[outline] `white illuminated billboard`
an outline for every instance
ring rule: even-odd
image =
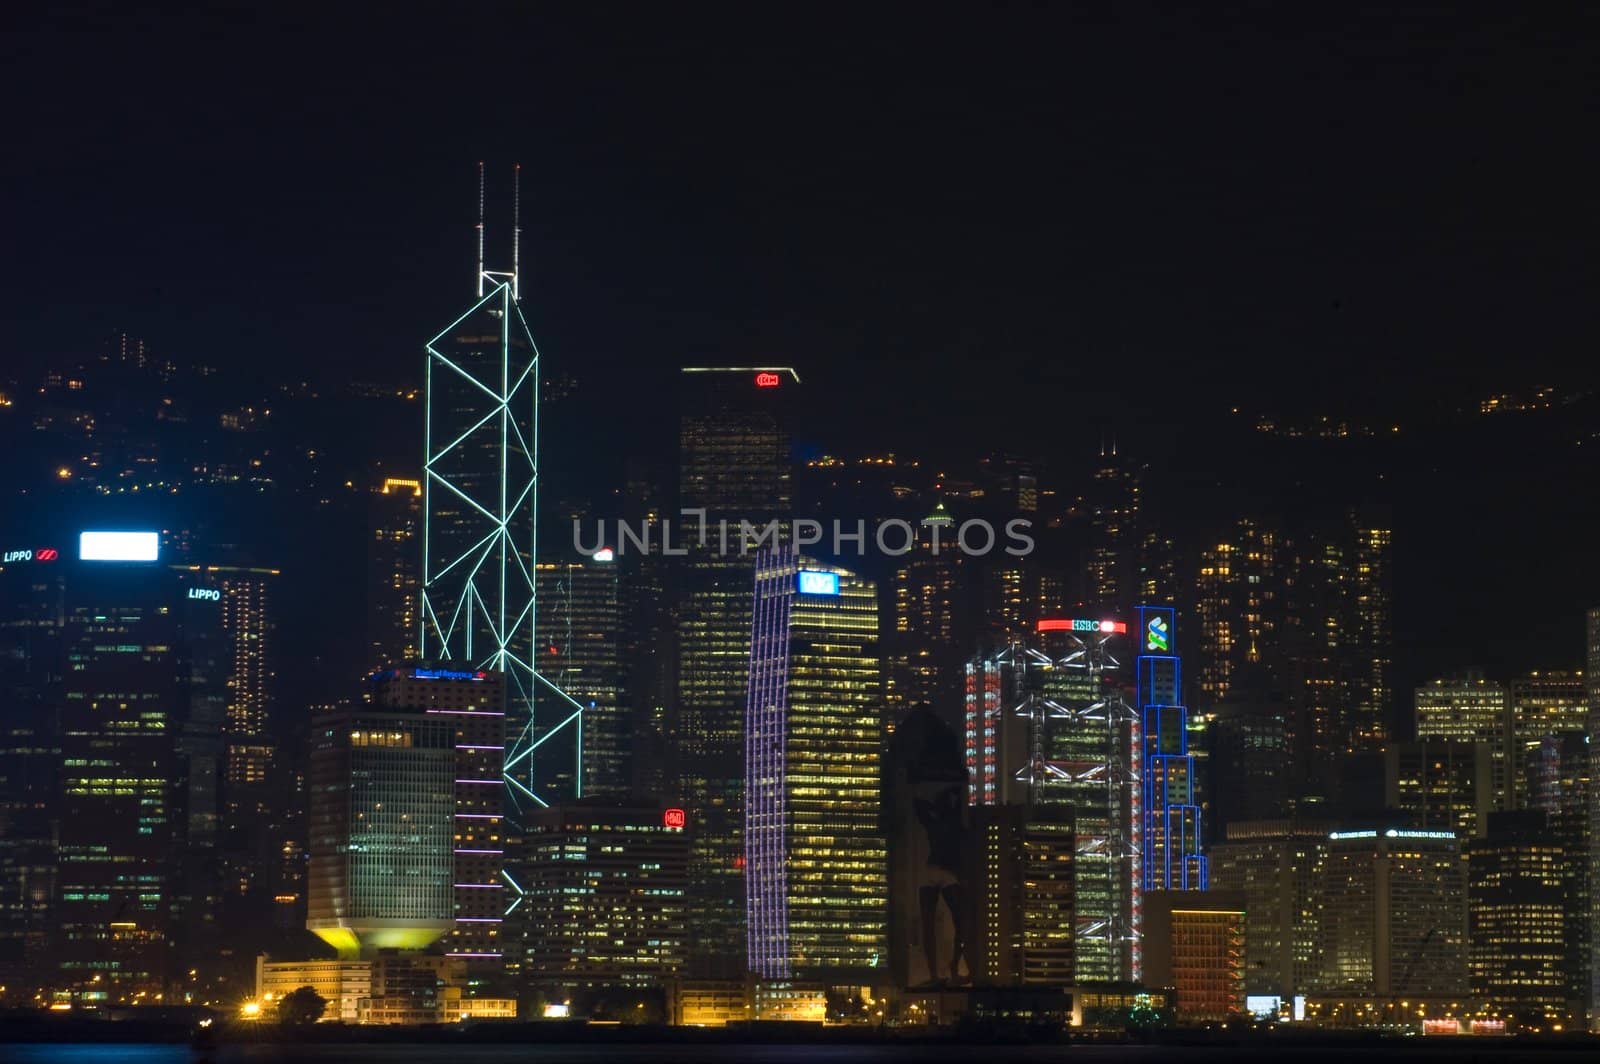
[[[152,531],[82,531],[79,540],[79,559],[87,561],[157,561],[159,554],[159,534]]]
[[[839,595],[839,576],[835,573],[810,570],[799,570],[798,574],[797,591],[803,594],[826,595]]]

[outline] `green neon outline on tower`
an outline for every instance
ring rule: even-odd
[[[467,668],[500,670],[505,676],[507,726],[504,766],[508,814],[547,805],[533,776],[535,749],[570,727],[580,730],[583,707],[536,671],[535,643],[540,355],[519,303],[520,167],[515,170],[512,270],[492,271],[484,268],[484,168],[479,164],[477,301],[427,344],[424,487],[423,568],[417,649],[421,661],[453,661]],[[541,688],[555,696],[562,722],[536,731],[536,692]]]

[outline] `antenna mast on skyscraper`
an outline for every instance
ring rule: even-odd
[[[519,300],[520,219],[520,164],[515,164],[514,169],[513,214],[513,245],[512,294],[514,300]]]
[[[485,260],[485,164],[481,160],[479,166],[479,212],[477,225],[478,255],[477,280],[477,295],[481,299],[484,293],[483,288]]]

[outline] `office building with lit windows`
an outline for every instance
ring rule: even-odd
[[[504,898],[504,884],[486,874],[458,889],[454,863],[458,765],[456,713],[472,712],[464,698],[459,707],[409,705],[402,694],[393,708],[374,705],[313,718],[309,778],[309,857],[307,928],[347,958],[370,957],[385,949],[420,951],[445,937],[455,928],[457,895],[463,890],[477,890],[493,898],[486,911],[493,911]],[[387,681],[379,673],[373,684],[404,681]]]
[[[1148,986],[1171,989],[1176,1010],[1188,1020],[1222,1020],[1245,1013],[1245,974],[1247,933],[1245,896],[1239,893],[1210,890],[1156,890],[1145,894],[1144,981]]]
[[[744,886],[740,862],[744,859],[745,714],[751,647],[751,593],[756,554],[745,541],[741,521],[761,530],[771,521],[788,522],[792,516],[792,478],[789,437],[784,414],[801,380],[792,367],[684,367],[680,374],[678,505],[691,513],[674,521],[679,547],[689,549],[675,573],[676,693],[667,730],[673,737],[678,796],[692,817],[689,904],[696,933],[690,944],[691,975],[740,978],[746,952]],[[699,513],[704,513],[706,540],[699,539]]]
[[[1385,807],[1405,812],[1412,828],[1455,832],[1460,840],[1481,836],[1495,807],[1492,749],[1488,743],[1441,739],[1430,739],[1390,744],[1384,752],[1385,780]]]
[[[1463,994],[1467,991],[1465,867],[1454,832],[1389,828],[1380,830],[1337,831],[1328,835],[1326,855],[1314,895],[1320,918],[1317,969],[1313,989],[1326,993],[1369,998]]]
[[[766,979],[829,978],[866,984],[887,955],[886,851],[879,822],[881,722],[876,585],[840,567],[821,565],[782,547],[764,551],[757,559],[745,735],[744,876],[749,937],[748,969]]]
[[[1248,994],[1277,996],[1288,1001],[1314,981],[1318,945],[1319,909],[1314,897],[1322,872],[1331,824],[1311,821],[1266,820],[1229,822],[1224,841],[1213,846],[1208,854],[1211,888],[1236,893],[1245,898],[1245,989]]]
[[[570,801],[577,797],[625,797],[630,793],[633,768],[631,708],[626,699],[627,682],[622,666],[622,643],[625,631],[618,565],[613,561],[591,559],[583,562],[540,563],[535,574],[539,611],[536,621],[536,645],[541,674],[554,681],[577,705],[549,699],[546,720],[536,728],[540,738],[554,731],[538,750],[538,776],[552,800]],[[564,729],[559,726],[575,713],[581,714]]]
[[[1119,642],[1125,638],[1126,623],[1107,619],[1047,618],[1035,622],[1036,632],[1029,641],[1013,640],[995,652],[976,656],[966,666],[964,745],[969,803],[975,808],[1060,804],[1072,808],[1077,849],[1074,864],[1075,981],[1082,982],[1131,981],[1136,954],[1133,926],[1138,906],[1139,753],[1136,713],[1123,699],[1114,679]]]
[[[504,689],[501,674],[478,670],[457,670],[407,665],[377,672],[368,679],[372,706],[378,711],[414,715],[441,722],[449,729],[454,760],[452,781],[453,820],[450,834],[454,922],[443,945],[446,955],[463,959],[473,976],[494,976],[503,967],[505,951],[502,930],[508,884],[501,873],[507,864],[503,796],[500,782],[504,758]]]
[[[968,611],[964,609],[969,566],[955,543],[955,522],[941,502],[922,520],[913,549],[898,561],[892,576],[892,628],[885,650],[885,701],[890,725],[894,725],[916,706],[929,703],[953,725],[962,690],[961,663]]]
[[[0,986],[0,1003],[30,1003],[38,974],[49,967],[55,899],[57,788],[61,757],[58,724],[65,583],[59,548],[51,547],[53,556],[41,562],[38,545],[7,549],[0,564],[0,689],[5,692],[6,710],[0,717]]]
[[[1176,612],[1172,607],[1140,606],[1138,610],[1137,703],[1141,714],[1142,786],[1142,880],[1144,890],[1205,890],[1208,884],[1207,860],[1202,851],[1201,810],[1195,793],[1196,777],[1195,759],[1190,750],[1188,710],[1182,703],[1181,663],[1176,638]]]
[[[1075,863],[1077,847],[1070,806],[1042,803],[1033,805],[987,805],[972,808],[972,840],[977,849],[971,856],[974,916],[967,960],[974,983],[995,986],[1068,986],[1074,984]]]
[[[1491,809],[1495,811],[1512,809],[1514,800],[1516,760],[1513,751],[1513,725],[1509,694],[1504,686],[1487,680],[1479,672],[1469,672],[1459,677],[1433,680],[1415,690],[1415,718],[1417,739],[1446,739],[1487,744],[1490,752]]]
[[[418,614],[422,547],[422,484],[419,479],[388,477],[367,496],[367,575],[366,584],[367,666],[376,669],[403,662],[414,656],[419,632]]]
[[[123,1004],[167,1000],[213,975],[197,958],[212,955],[220,897],[217,854],[231,644],[223,629],[221,593],[186,570],[159,565],[160,537],[156,532],[85,532],[74,553],[56,548],[51,563],[66,570],[60,590],[59,829],[57,839],[54,908],[57,999],[82,1004]]]
[[[1588,689],[1588,708],[1585,729],[1588,751],[1587,821],[1588,925],[1590,938],[1585,997],[1591,1030],[1600,1030],[1600,608],[1590,608],[1586,617],[1586,682]]]
[[[682,970],[689,933],[686,904],[689,847],[685,810],[654,805],[635,805],[602,798],[587,798],[530,814],[525,830],[524,860],[513,874],[521,881],[526,930],[523,983],[554,1001],[574,992],[603,988],[661,986]]]
[[[1588,737],[1582,730],[1556,733],[1528,746],[1525,752],[1525,805],[1528,810],[1544,814],[1550,835],[1565,851],[1562,863],[1564,910],[1568,916],[1564,940],[1564,969],[1567,987],[1566,995],[1575,1016],[1584,1006],[1588,984],[1590,943],[1595,930],[1584,916],[1589,912],[1591,885],[1587,854],[1589,836],[1588,803],[1591,785]]]
[[[1546,737],[1564,733],[1581,733],[1585,727],[1588,705],[1588,691],[1583,671],[1535,670],[1513,679],[1509,688],[1513,760],[1513,781],[1516,792],[1515,808],[1524,808],[1529,804],[1523,786],[1527,781],[1525,765],[1530,749]]]
[[[1550,1022],[1566,1022],[1580,1003],[1569,999],[1566,942],[1576,920],[1569,918],[1565,866],[1570,856],[1539,810],[1491,814],[1485,836],[1467,843],[1468,961],[1470,990],[1517,1025],[1542,1029]]]

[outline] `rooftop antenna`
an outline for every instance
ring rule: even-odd
[[[513,243],[512,295],[514,300],[519,300],[520,218],[520,164],[515,164],[514,169],[513,219],[514,238]]]
[[[485,162],[479,161],[479,213],[477,225],[478,255],[477,282],[477,295],[481,299],[483,295],[485,231]]]

